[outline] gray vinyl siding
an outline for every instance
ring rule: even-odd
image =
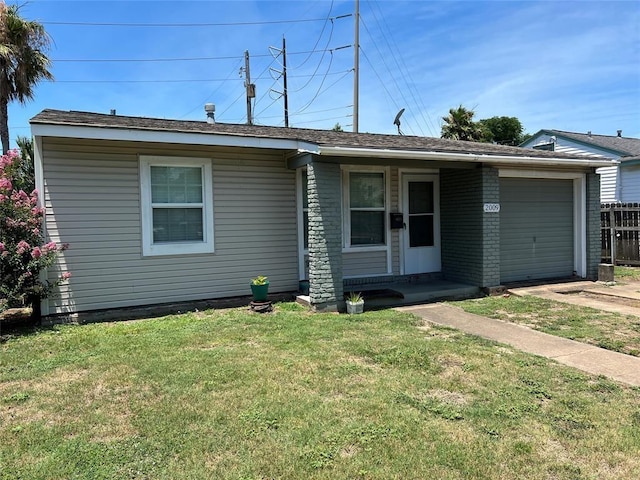
[[[250,278],[260,274],[269,276],[272,292],[295,291],[298,285],[297,260],[297,240],[294,172],[285,168],[282,155],[255,150],[230,150],[172,145],[150,145],[127,142],[86,141],[43,138],[46,220],[47,233],[52,240],[70,244],[51,272],[52,276],[62,271],[71,271],[70,283],[61,286],[58,295],[49,300],[49,314],[161,303],[248,295]],[[212,159],[215,254],[142,257],[140,194],[138,155],[192,156]]]
[[[398,167],[391,167],[390,172],[391,187],[390,198],[390,212],[401,212],[402,208],[399,196],[399,185],[400,179]],[[399,275],[401,270],[400,265],[400,230],[391,230],[390,238],[391,244],[391,261],[392,273],[395,275]],[[388,217],[386,221],[390,221]]]
[[[383,275],[388,274],[387,267],[387,252],[386,251],[352,252],[343,253],[343,274],[345,278],[372,275]]]
[[[501,250],[500,263],[500,272],[501,282],[506,282],[535,279],[570,277],[574,272],[573,180],[501,178],[500,183],[500,246]]]

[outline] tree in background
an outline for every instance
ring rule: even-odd
[[[7,6],[3,1],[0,5],[0,139],[2,143],[3,153],[7,153],[9,149],[8,104],[16,100],[23,104],[33,98],[35,85],[40,81],[53,79],[50,69],[51,63],[47,55],[50,45],[50,38],[41,23],[23,19],[19,14],[19,6],[15,5]]]
[[[482,119],[478,122],[482,128],[484,133],[483,141],[492,142],[503,145],[518,145],[524,141],[523,126],[517,117],[495,116],[487,119]]]
[[[33,139],[19,135],[16,140],[20,154],[21,160],[16,167],[14,182],[14,188],[18,190],[23,190],[26,192],[32,192],[35,188],[34,153]]]
[[[459,107],[450,109],[448,117],[442,117],[445,123],[441,128],[441,138],[471,141],[481,141],[483,138],[483,131],[480,125],[473,121],[474,111],[466,109],[461,104]]]
[[[332,129],[332,131],[338,132],[342,132],[344,131],[340,123],[336,123]]]

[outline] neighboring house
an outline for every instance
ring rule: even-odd
[[[640,139],[636,138],[622,137],[622,131],[618,131],[616,136],[577,133],[554,130],[541,130],[521,145],[521,147],[586,156],[597,158],[608,158],[619,161],[618,165],[602,168],[597,171],[601,176],[601,202],[607,202],[640,203]]]
[[[297,291],[300,279],[310,279],[310,302],[317,310],[342,308],[344,282],[398,282],[428,278],[428,272],[452,281],[489,289],[511,281],[562,277],[595,277],[601,253],[599,179],[594,169],[610,165],[612,161],[497,145],[409,136],[369,134],[130,117],[89,113],[45,110],[30,120],[35,141],[36,178],[46,206],[46,233],[52,240],[71,244],[50,273],[69,270],[73,276],[42,308],[45,315],[248,295],[250,277],[268,275],[273,293]]]

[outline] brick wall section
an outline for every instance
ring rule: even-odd
[[[491,287],[499,285],[500,255],[499,213],[483,213],[483,203],[499,203],[499,185],[498,170],[489,168],[468,169],[441,169],[440,174],[441,208],[442,268],[444,279],[466,283],[482,287]]]
[[[341,310],[344,304],[343,297],[342,240],[342,211],[341,178],[340,165],[316,162],[312,162],[308,167],[309,231],[308,239],[309,247],[309,262],[310,304],[317,310]]]
[[[586,254],[587,260],[587,278],[592,279],[597,279],[598,273],[598,266],[601,260],[602,253],[600,215],[601,208],[600,201],[600,175],[593,173],[589,173],[586,177],[586,228],[587,250]]]

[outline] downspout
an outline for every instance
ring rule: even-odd
[[[38,192],[37,202],[37,206],[41,208],[45,208],[45,204],[44,200],[45,196],[44,185],[43,159],[42,150],[42,136],[36,136],[33,138],[34,150],[34,162],[35,186]],[[49,302],[48,298],[43,298],[40,303],[41,315],[45,316],[49,315]],[[45,211],[41,226],[41,230],[43,234],[43,238],[47,238],[46,222],[47,214],[46,209]],[[46,282],[48,278],[48,271],[46,268],[40,271],[39,278],[42,283]]]

